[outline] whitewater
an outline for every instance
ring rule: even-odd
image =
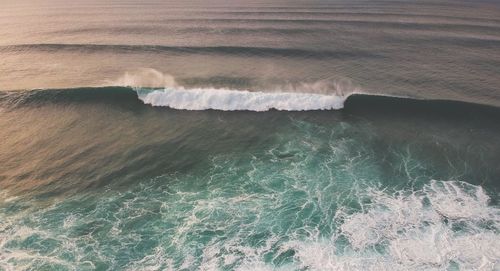
[[[166,88],[163,90],[156,90],[148,92],[138,92],[139,97],[145,104],[149,104],[153,106],[167,106],[174,109],[195,110],[201,110],[212,109],[226,111],[244,110],[257,111],[267,111],[271,109],[291,111],[324,110],[341,109],[346,98],[330,95],[326,95],[306,93],[291,93],[283,92],[279,93],[253,92],[241,90],[213,89],[205,89],[201,88],[193,89],[184,89]]]
[[[234,89],[210,87],[187,87],[179,84],[174,76],[149,68],[141,68],[127,72],[115,80],[107,81],[104,85],[131,87],[138,93],[138,98],[146,104],[154,106],[163,106],[175,109],[190,110],[205,110],[209,109],[225,111],[254,111],[261,112],[273,109],[287,111],[330,110],[342,109],[345,101],[349,95],[361,92],[349,82],[341,83],[329,80],[324,80],[313,82],[301,82],[293,84],[274,85],[265,91],[257,90],[252,91],[241,89]]]

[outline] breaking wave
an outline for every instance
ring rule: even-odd
[[[322,80],[310,82],[266,83],[256,85],[248,90],[240,86],[232,87],[212,85],[209,77],[196,80],[202,83],[194,86],[181,84],[172,76],[154,69],[141,68],[125,73],[115,80],[105,80],[101,86],[64,89],[40,89],[25,91],[0,91],[0,107],[14,107],[52,103],[95,103],[129,107],[137,107],[145,104],[157,107],[165,107],[182,110],[252,111],[259,112],[272,110],[289,111],[336,110],[345,108],[350,112],[381,111],[393,110],[415,114],[421,114],[427,112],[434,114],[452,116],[459,111],[466,115],[465,111],[480,112],[496,115],[500,114],[500,109],[482,104],[467,103],[455,100],[431,100],[414,97],[380,94],[372,91],[366,92],[360,89],[347,79],[333,80]]]
[[[290,111],[325,110],[336,109],[342,109],[346,98],[341,96],[328,95],[309,93],[276,93],[256,92],[221,89],[204,89],[200,88],[188,89],[165,88],[164,90],[145,91],[138,91],[138,97],[145,103],[154,106],[167,106],[174,109],[195,110],[204,110],[211,109],[227,111],[245,110],[254,111],[267,111],[271,109]]]
[[[115,81],[107,81],[108,85],[132,87],[136,90],[139,99],[145,103],[154,106],[166,106],[174,109],[191,110],[205,110],[209,109],[227,111],[267,111],[273,109],[287,111],[300,111],[341,109],[347,97],[342,94],[347,91],[352,93],[355,89],[349,81],[343,82],[317,81],[318,82],[271,86],[269,91],[252,91],[235,89],[208,87],[186,87],[178,84],[174,77],[160,72],[154,69],[141,68],[131,72],[127,72]]]

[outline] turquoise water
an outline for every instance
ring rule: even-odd
[[[367,112],[356,108],[364,103],[355,101],[343,111],[307,112],[265,112],[178,111],[135,104],[136,97],[121,89],[110,97],[104,96],[83,100],[78,94],[92,94],[92,90],[82,90],[69,94],[44,94],[4,112],[3,119],[17,117],[17,122],[25,123],[33,112],[42,112],[53,121],[50,128],[60,132],[58,146],[67,146],[52,154],[45,153],[45,165],[57,165],[56,157],[69,146],[84,146],[85,138],[94,138],[91,145],[67,157],[77,156],[81,164],[102,163],[90,172],[75,172],[63,167],[57,181],[39,185],[35,179],[14,184],[3,190],[0,212],[0,269],[7,270],[304,270],[493,270],[499,267],[500,247],[497,173],[494,165],[498,156],[497,128],[483,115],[482,122],[472,122],[478,115],[463,116],[448,108],[439,116],[424,106],[427,113],[415,113],[402,110],[397,114],[387,113],[373,100],[373,111]],[[37,139],[47,145],[45,131],[36,128]],[[121,163],[103,163],[105,157],[120,158]],[[87,135],[83,133],[99,120],[102,124]],[[105,149],[103,158],[92,146]],[[49,115],[50,108],[57,108],[58,115]],[[418,102],[403,107],[408,108],[423,106]],[[457,106],[457,112],[467,112],[467,107]],[[52,102],[41,102],[48,95]],[[111,152],[103,141],[114,147]],[[137,146],[141,153],[126,145]],[[106,129],[106,122],[116,124]],[[17,189],[31,194],[15,193]],[[106,178],[97,178],[106,172]]]

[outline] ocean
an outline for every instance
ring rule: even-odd
[[[492,0],[446,1],[373,0],[331,1],[263,0],[149,1],[48,1],[2,1],[0,11],[0,270],[500,270],[500,21],[500,2]]]

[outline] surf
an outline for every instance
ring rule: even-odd
[[[166,88],[162,90],[145,91],[138,90],[138,98],[146,104],[154,106],[167,106],[174,109],[191,110],[206,110],[211,109],[225,111],[234,111],[243,110],[260,112],[274,109],[283,111],[333,110],[342,109],[346,98],[342,96],[326,95],[310,93],[298,93],[284,92],[280,93],[266,92],[255,92],[225,89],[211,89],[195,88],[191,89],[179,88]]]

